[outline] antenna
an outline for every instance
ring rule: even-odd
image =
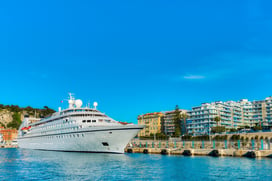
[[[67,93],[69,94],[69,98],[68,102],[69,104],[69,108],[73,108],[75,103],[75,98],[72,96],[75,95],[71,93]]]
[[[69,94],[69,100],[73,100],[76,99],[72,96],[75,94],[71,93],[67,93]]]

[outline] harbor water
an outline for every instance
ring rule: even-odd
[[[31,150],[25,149],[14,149],[0,149],[0,180],[272,180],[272,159],[266,158],[256,159],[229,157],[203,157],[196,156],[192,157],[139,154],[105,154],[61,152]]]

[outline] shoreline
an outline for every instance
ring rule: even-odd
[[[223,156],[236,157],[260,158],[272,158],[272,150],[245,150],[225,149],[180,149],[160,148],[126,148],[125,151],[127,153],[135,153],[152,154],[173,155],[195,156],[208,156],[219,157]]]
[[[272,158],[272,143],[268,140],[252,140],[248,141],[242,140],[223,140],[219,141],[213,140],[207,141],[182,141],[178,140],[174,141],[150,140],[134,140],[129,143],[125,149],[125,152],[130,153],[158,154],[169,155],[180,155],[191,156],[195,155],[204,156],[212,156],[217,157],[221,156],[242,157],[248,157],[252,158],[261,157],[267,157]]]

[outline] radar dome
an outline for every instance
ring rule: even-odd
[[[99,105],[97,104],[99,103],[95,102],[93,103],[94,107],[97,107]]]
[[[75,100],[75,104],[77,108],[80,108],[82,105],[83,104],[81,100],[80,99],[76,99],[78,100]]]

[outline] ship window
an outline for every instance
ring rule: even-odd
[[[104,146],[108,146],[110,145],[106,142],[102,142],[102,145]]]
[[[92,120],[92,122],[96,122],[96,120]]]
[[[84,123],[87,121],[85,120],[81,121]]]
[[[91,120],[87,120],[87,122],[91,122]]]

